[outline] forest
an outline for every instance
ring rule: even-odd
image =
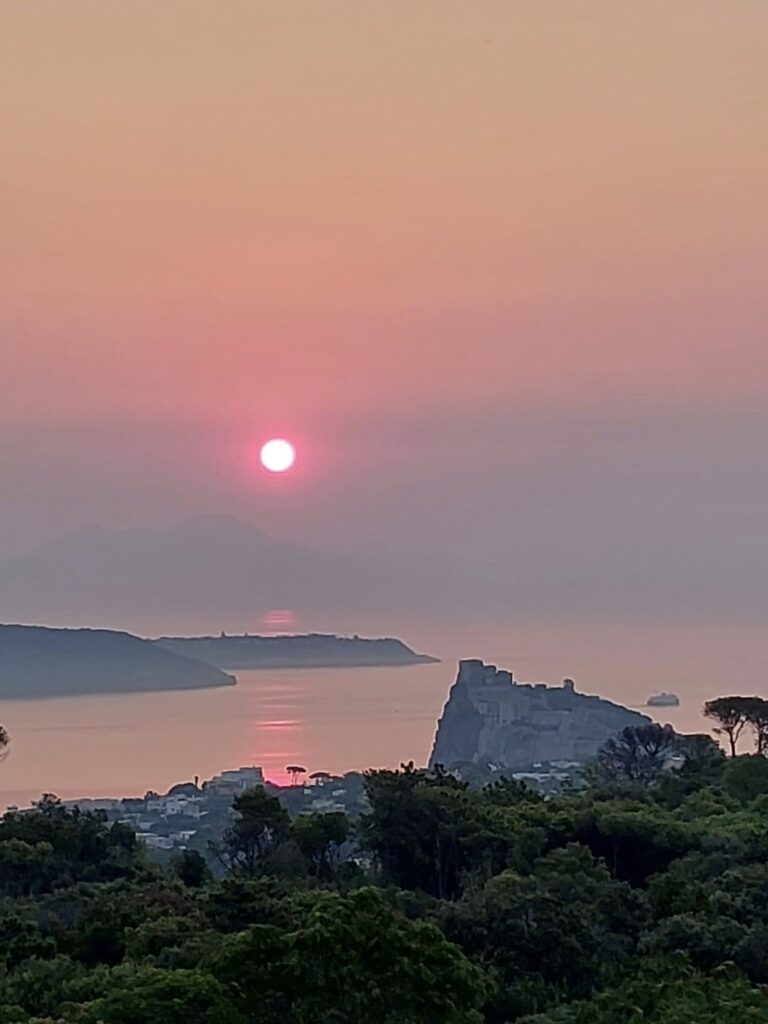
[[[367,809],[356,821],[338,813],[289,816],[280,800],[261,787],[235,798],[230,825],[206,856],[188,849],[164,865],[153,862],[130,828],[45,798],[31,811],[6,813],[0,822],[0,1024],[512,1024],[731,1024],[768,1021],[768,767],[760,708],[724,697],[707,710],[722,738],[754,736],[755,753],[727,755],[708,735],[682,737],[656,724],[623,731],[563,793],[545,796],[510,778],[475,788],[441,769],[370,770],[365,777]]]

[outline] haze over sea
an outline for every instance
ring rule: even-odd
[[[258,630],[265,607],[301,609],[292,628],[394,635],[444,663],[408,669],[241,673],[237,689],[0,704],[13,749],[0,770],[0,797],[16,801],[40,794],[134,793],[253,761],[278,780],[287,762],[333,771],[425,759],[459,657],[477,656],[513,669],[519,679],[574,680],[581,689],[635,705],[662,688],[679,692],[683,706],[663,716],[697,729],[704,697],[762,690],[768,613],[767,314],[764,267],[768,264],[767,3],[750,0],[698,3],[524,0],[288,3],[283,0],[39,3],[0,4],[0,111],[8,153],[3,166],[0,346],[0,622],[109,626],[149,634]],[[262,445],[291,443],[296,465],[279,474],[259,459]]]
[[[150,788],[162,791],[177,782],[212,775],[225,768],[258,763],[272,781],[286,783],[285,765],[294,763],[335,773],[370,767],[395,766],[408,759],[423,764],[428,758],[436,723],[454,676],[457,658],[476,656],[514,670],[517,680],[557,682],[571,675],[579,688],[631,706],[642,705],[649,694],[665,688],[680,694],[680,708],[645,709],[684,732],[708,729],[701,716],[702,701],[725,692],[760,692],[763,640],[759,626],[717,628],[667,625],[639,628],[564,622],[472,622],[449,626],[410,619],[398,622],[349,624],[349,628],[368,635],[395,634],[420,651],[442,657],[441,664],[396,668],[296,669],[238,672],[239,686],[230,688],[0,702],[0,718],[14,738],[11,753],[1,770],[0,804],[25,804],[48,791],[63,797],[141,795]],[[192,633],[206,629],[201,622],[164,622],[162,627]],[[130,627],[152,634],[149,624],[134,622]],[[306,628],[330,629],[329,623],[311,623]]]

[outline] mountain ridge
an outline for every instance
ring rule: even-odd
[[[141,632],[150,632],[152,619],[161,626],[171,616],[176,623],[188,618],[255,623],[275,609],[291,609],[300,618],[328,621],[329,616],[429,610],[437,592],[460,611],[465,601],[457,582],[443,566],[413,561],[412,557],[396,559],[378,547],[374,535],[368,551],[342,552],[295,542],[271,535],[260,527],[226,514],[212,514],[184,520],[167,528],[133,527],[124,528],[92,527],[73,531],[23,554],[0,560],[0,620],[20,620],[69,626],[82,621],[109,627],[126,621]]]

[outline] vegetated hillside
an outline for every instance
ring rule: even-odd
[[[155,641],[159,646],[206,661],[222,668],[234,668],[405,666],[439,661],[428,655],[418,654],[399,639],[383,638],[340,637],[332,634],[317,634],[273,636],[243,635],[231,636],[162,637]]]
[[[88,629],[61,629],[24,625],[0,625],[0,697],[41,697],[91,693],[128,692],[232,685],[236,680],[212,665],[172,652],[126,632]]]
[[[45,800],[33,811],[8,813],[0,822],[0,1020],[22,1024],[262,1024],[515,1024],[766,1024],[768,1020],[768,824],[768,760],[759,754],[727,758],[707,736],[681,737],[655,724],[627,729],[600,752],[582,787],[546,798],[511,778],[473,789],[442,770],[369,771],[364,778],[365,810],[350,817],[317,792],[323,812],[288,813],[296,788],[246,790],[219,814],[206,814],[197,846],[179,850],[160,866],[126,824]],[[179,830],[175,814],[157,834]]]

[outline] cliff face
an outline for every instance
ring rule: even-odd
[[[511,768],[522,768],[538,762],[562,760],[585,761],[592,757],[605,741],[625,727],[649,723],[649,717],[598,697],[578,693],[570,680],[559,686],[517,683],[510,673],[478,660],[460,662],[459,671],[440,719],[429,765],[442,764],[449,768],[459,762],[491,762]]]

